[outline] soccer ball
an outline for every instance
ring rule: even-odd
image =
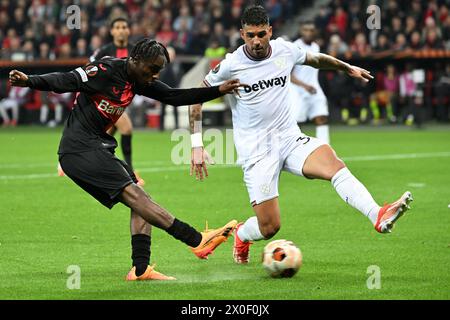
[[[291,241],[282,239],[273,241],[266,245],[262,257],[262,262],[263,266],[270,276],[275,278],[280,277],[293,277],[299,270],[302,264],[302,254],[299,248]]]

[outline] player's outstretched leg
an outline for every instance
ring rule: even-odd
[[[226,241],[231,234],[237,223],[236,219],[231,221],[221,228],[207,231],[201,233],[186,223],[177,219],[158,204],[151,199],[145,191],[135,184],[131,184],[124,188],[120,198],[123,203],[129,207],[137,214],[141,217],[148,223],[164,230],[172,236],[188,245],[194,254],[200,258],[205,259],[221,244]]]
[[[398,220],[409,207],[408,204],[412,199],[411,193],[407,192],[397,201],[381,208],[375,201],[367,189],[350,171],[341,160],[337,158],[336,154],[332,148],[327,145],[323,145],[308,156],[303,167],[303,173],[308,177],[329,180],[339,195],[344,201],[364,214],[372,223],[377,231],[383,233],[390,232],[394,223]]]
[[[238,224],[234,235],[233,256],[234,261],[239,264],[247,264],[249,261],[249,252],[251,244],[255,241],[269,239],[275,235],[280,228],[280,213],[279,209],[278,198],[272,199],[253,206],[256,216],[250,218],[244,223]]]

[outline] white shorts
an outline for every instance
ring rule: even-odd
[[[292,173],[299,176],[303,176],[303,167],[306,160],[311,153],[319,147],[327,143],[316,138],[307,136],[302,133],[295,136],[291,136],[283,142],[278,152],[271,152],[256,162],[243,165],[244,177],[244,181],[246,184],[250,199],[251,205],[259,204],[265,201],[275,198],[279,196],[278,189],[279,176],[282,170]]]
[[[298,123],[313,119],[319,116],[329,116],[327,99],[325,96],[320,90],[315,94],[303,93],[299,93],[298,90],[293,89],[291,92],[293,113],[294,117]]]

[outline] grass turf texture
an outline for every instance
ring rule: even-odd
[[[338,154],[345,159],[349,168],[367,187],[380,204],[397,199],[404,191],[411,190],[415,200],[410,211],[399,222],[391,235],[377,234],[367,219],[340,199],[329,182],[303,179],[286,173],[282,173],[279,191],[283,226],[274,239],[291,239],[302,249],[305,264],[293,279],[270,279],[260,264],[262,250],[267,241],[253,244],[250,264],[245,266],[237,265],[232,261],[232,238],[220,247],[208,261],[200,261],[181,243],[154,227],[152,239],[152,262],[157,263],[157,270],[179,278],[174,282],[125,282],[124,278],[130,266],[129,210],[121,204],[110,211],[103,207],[67,178],[56,177],[56,151],[62,129],[19,128],[0,130],[0,237],[0,299],[450,299],[450,198],[449,193],[450,171],[450,128],[428,129],[423,131],[379,129],[375,130],[332,129],[332,143]],[[170,141],[170,133],[135,132],[133,142],[135,166],[147,183],[145,188],[155,200],[181,219],[202,230],[206,218],[210,227],[219,226],[232,219],[244,220],[252,214],[240,168],[221,166],[210,167],[210,177],[201,184],[188,175],[188,166],[174,168],[170,161],[171,148],[177,143]],[[66,286],[68,265],[78,265],[81,269],[81,290],[69,290]],[[367,269],[372,265],[379,266],[381,273],[381,289],[368,290],[366,283],[369,276]],[[377,156],[412,153],[429,154],[423,157],[403,159],[380,160],[354,158],[360,156]]]

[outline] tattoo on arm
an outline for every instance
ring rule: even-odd
[[[197,104],[195,105],[190,105],[189,108],[189,119],[191,134],[199,132],[202,132],[202,106],[201,104]]]
[[[349,64],[345,62],[326,54],[318,53],[314,53],[308,52],[305,60],[304,64],[315,68],[322,69],[328,69],[346,71],[348,70]]]

